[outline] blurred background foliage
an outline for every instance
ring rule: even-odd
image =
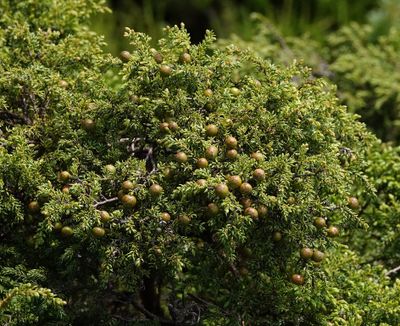
[[[212,29],[220,37],[224,38],[229,37],[233,33],[244,39],[249,39],[254,35],[256,27],[249,17],[252,12],[257,12],[268,18],[285,36],[296,36],[307,34],[317,40],[322,40],[326,37],[326,33],[333,31],[351,22],[368,23],[372,24],[376,32],[375,36],[384,33],[394,24],[400,24],[397,19],[400,11],[400,0],[357,0],[353,1],[341,0],[198,0],[162,0],[109,0],[108,4],[113,11],[113,15],[105,14],[93,18],[93,27],[101,34],[105,35],[109,51],[116,54],[128,46],[122,35],[126,26],[141,32],[145,32],[155,39],[160,37],[162,28],[166,25],[172,25],[184,22],[192,37],[193,42],[198,42],[202,39],[206,29]]]

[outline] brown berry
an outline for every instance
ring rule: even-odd
[[[223,198],[227,197],[229,194],[229,189],[227,185],[222,183],[215,186],[215,191],[218,197]]]
[[[211,97],[213,95],[213,91],[211,89],[207,89],[204,91],[204,95],[208,97]]]
[[[260,87],[261,86],[261,82],[257,79],[255,79],[254,78],[253,83],[256,87]]]
[[[278,231],[274,232],[272,237],[273,241],[278,242],[282,239],[282,233]]]
[[[235,96],[239,96],[240,94],[240,90],[236,87],[232,87],[230,90],[231,94]]]
[[[291,280],[294,284],[299,285],[303,285],[304,283],[304,277],[302,275],[298,274],[294,274],[291,276]]]
[[[71,227],[65,226],[63,228],[62,226],[61,232],[62,236],[67,237],[68,237],[72,236],[73,232],[73,229]]]
[[[107,211],[103,210],[101,211],[100,212],[100,220],[103,222],[109,222],[111,220],[111,216],[110,215]]]
[[[157,184],[154,184],[149,187],[149,191],[152,196],[160,196],[163,192],[164,191],[162,187],[161,186]]]
[[[170,130],[169,125],[170,124],[166,122],[162,122],[161,124],[160,122],[159,129],[160,131],[164,133],[168,133]]]
[[[324,253],[318,250],[314,250],[312,257],[312,260],[316,262],[320,262],[324,259],[325,255]]]
[[[268,213],[268,209],[265,205],[262,205],[258,206],[257,210],[260,217],[266,217]]]
[[[208,166],[208,162],[206,158],[199,158],[196,163],[196,166],[199,168],[207,168]]]
[[[96,237],[103,237],[105,235],[105,231],[104,228],[100,227],[94,227],[92,230],[92,234]]]
[[[211,137],[212,136],[216,136],[218,133],[218,128],[217,126],[213,124],[210,124],[205,127],[205,131],[206,135]]]
[[[173,170],[171,168],[167,167],[165,168],[164,168],[162,172],[163,172],[164,177],[167,179],[171,178],[173,174]]]
[[[252,204],[252,200],[248,198],[241,198],[240,201],[241,205],[245,208],[250,207]]]
[[[122,196],[121,200],[124,205],[131,208],[135,207],[137,203],[136,197],[132,195],[131,195],[126,194]]]
[[[226,144],[227,148],[231,149],[235,149],[236,148],[238,143],[235,137],[231,136],[227,136],[229,137],[226,137],[225,142],[225,146]]]
[[[82,120],[81,123],[82,128],[86,130],[87,131],[93,131],[95,129],[96,125],[94,121],[95,120],[93,120],[89,118],[86,118]]]
[[[313,249],[305,247],[300,250],[300,256],[304,259],[310,259],[313,255],[313,251],[314,253]]]
[[[359,207],[359,202],[357,198],[355,197],[349,197],[348,200],[348,204],[350,208],[354,209],[358,209]]]
[[[121,186],[122,190],[125,190],[123,191],[127,192],[135,188],[135,184],[132,182],[128,180],[127,180],[123,182]]]
[[[111,164],[107,164],[105,167],[106,172],[110,174],[112,174],[116,173],[116,168],[115,166]]]
[[[202,187],[206,186],[207,185],[207,181],[204,179],[200,179],[196,181],[196,184]]]
[[[60,171],[59,177],[61,181],[65,181],[64,182],[69,180],[71,176],[69,172],[67,171],[62,171],[61,173]]]
[[[159,69],[161,74],[161,75],[166,76],[170,76],[172,73],[172,68],[170,66],[166,65],[161,65]]]
[[[233,189],[239,188],[242,184],[242,178],[241,180],[240,176],[234,175],[235,176],[230,176],[227,178],[228,184],[229,187]]]
[[[54,230],[58,231],[62,229],[63,225],[61,222],[56,222],[53,227]]]
[[[183,152],[179,152],[175,154],[175,160],[179,163],[185,163],[189,160],[188,159],[187,155]]]
[[[212,160],[216,158],[218,154],[218,148],[215,146],[212,145],[206,149],[205,155],[207,159]]]
[[[245,209],[244,214],[251,217],[251,218],[256,219],[258,218],[258,212],[255,208],[249,207]]]
[[[190,223],[191,219],[188,215],[180,215],[178,218],[178,220],[181,224],[188,225]]]
[[[335,237],[339,236],[339,230],[338,228],[334,226],[330,226],[327,231],[328,236],[331,237]]]
[[[250,184],[246,182],[245,182],[240,185],[240,192],[243,194],[251,194],[251,193],[253,189],[251,185],[252,184]]]
[[[258,168],[253,171],[253,178],[257,180],[258,181],[263,181],[265,178],[266,177],[265,172],[263,169],[259,168]]]
[[[209,203],[207,207],[207,211],[210,216],[214,216],[218,214],[219,213],[219,209],[218,206],[214,203]]]
[[[31,201],[28,205],[28,209],[30,213],[38,213],[40,210],[40,206],[38,202],[39,201]]]
[[[162,54],[156,51],[154,51],[153,56],[154,60],[159,64],[163,62],[163,58]]]
[[[180,62],[183,63],[190,63],[192,59],[191,60],[191,55],[188,53],[185,52],[181,54],[180,58]]]
[[[318,228],[320,229],[326,227],[326,220],[322,217],[317,217],[314,221],[314,225]]]
[[[256,160],[257,161],[262,161],[264,158],[263,154],[259,152],[254,152],[250,154],[250,156],[251,158]]]
[[[122,61],[127,62],[131,59],[131,54],[127,51],[123,51],[120,53],[120,57]]]
[[[171,219],[171,217],[169,213],[165,212],[164,212],[162,213],[161,214],[161,219],[166,222],[170,221]]]
[[[168,121],[168,126],[170,130],[175,131],[177,131],[179,128],[178,124],[174,121],[170,121],[169,123]]]
[[[226,157],[231,160],[233,160],[237,158],[238,154],[237,150],[233,149],[231,149],[226,152]]]
[[[60,80],[59,82],[59,86],[65,89],[68,87],[68,82],[67,82],[64,80]]]

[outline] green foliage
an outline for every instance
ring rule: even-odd
[[[0,91],[2,116],[0,146],[0,236],[5,264],[0,270],[1,320],[17,325],[43,324],[116,325],[148,319],[179,324],[234,325],[251,322],[255,325],[350,323],[398,324],[398,285],[391,286],[380,267],[359,266],[359,258],[333,239],[328,227],[337,226],[342,233],[365,224],[347,200],[356,193],[360,199],[370,200],[374,189],[367,179],[367,153],[376,140],[335,97],[335,88],[322,79],[313,78],[309,69],[297,64],[279,67],[235,46],[219,49],[211,32],[207,33],[203,42],[193,46],[184,26],[168,28],[154,50],[149,36],[126,29],[126,35],[134,51],[125,54],[123,63],[102,52],[102,39],[85,28],[87,16],[102,8],[101,2],[76,1],[75,7],[87,12],[77,15],[68,1],[56,3],[66,9],[60,17],[53,1],[42,1],[34,11],[33,1],[21,1],[16,8],[12,1],[1,4],[1,64]],[[329,258],[321,262],[300,258],[300,250],[305,247],[324,252]],[[324,217],[327,227],[315,224],[317,217]],[[17,60],[12,60],[11,53],[17,53]]]
[[[44,269],[28,269],[26,268],[24,259],[18,249],[7,245],[2,245],[0,253],[2,264],[0,271],[0,322],[4,325],[34,325],[46,323],[53,323],[60,322],[66,317],[63,308],[66,302],[57,297],[51,290],[40,286],[47,281]]]
[[[258,30],[250,41],[245,41],[236,36],[229,40],[220,41],[221,47],[233,42],[242,48],[249,48],[265,59],[285,65],[290,65],[294,60],[301,61],[313,69],[313,75],[324,77],[332,83],[337,85],[337,94],[343,104],[347,105],[351,111],[359,114],[364,122],[384,141],[399,141],[399,119],[398,115],[400,78],[398,66],[400,49],[399,44],[399,29],[395,26],[386,34],[377,37],[375,29],[368,25],[351,24],[343,27],[338,31],[329,35],[324,42],[320,42],[307,36],[297,37],[285,37],[265,18],[257,14],[252,16],[258,23]]]
[[[351,188],[351,179],[360,181],[359,164],[343,165],[341,159],[349,160],[342,148],[349,147],[362,156],[366,146],[356,139],[370,137],[358,133],[364,129],[353,118],[337,105],[326,84],[321,81],[310,80],[307,71],[294,67],[281,70],[246,53],[231,48],[226,51],[213,50],[210,36],[199,46],[190,47],[187,35],[182,31],[171,29],[165,40],[161,40],[159,53],[165,58],[163,63],[171,65],[172,74],[163,78],[159,73],[159,65],[154,61],[149,41],[144,35],[129,32],[135,51],[125,70],[128,81],[126,88],[139,97],[140,106],[131,109],[135,119],[131,119],[127,134],[148,135],[149,140],[155,138],[154,158],[161,170],[165,168],[174,169],[172,178],[157,173],[151,178],[172,195],[150,207],[139,207],[139,216],[146,216],[154,210],[153,216],[165,210],[176,216],[189,215],[190,227],[176,225],[178,233],[170,239],[159,234],[156,246],[162,250],[162,266],[170,273],[185,268],[183,283],[210,297],[217,287],[224,287],[216,299],[219,306],[223,305],[242,314],[243,318],[253,320],[259,318],[258,314],[273,314],[266,309],[258,312],[252,304],[244,306],[242,302],[253,290],[247,279],[241,280],[235,270],[245,267],[261,287],[263,276],[272,280],[264,290],[270,296],[276,287],[291,293],[293,286],[287,282],[288,276],[300,268],[310,280],[315,269],[309,265],[298,266],[298,252],[302,245],[325,249],[331,245],[324,233],[314,228],[313,221],[317,216],[329,216],[330,222],[347,228],[357,217],[346,207]],[[255,189],[250,197],[257,205],[265,205],[270,212],[267,220],[253,221],[244,215],[239,200],[243,195],[236,191],[231,191],[225,199],[218,198],[212,189],[216,184],[226,182],[226,174],[240,175],[243,180],[249,180]],[[193,164],[211,145],[219,147],[217,159],[210,163],[212,169],[193,169]],[[224,157],[224,140],[229,134],[239,140],[239,158],[233,162]],[[260,85],[249,74],[236,83],[230,78],[246,61],[254,66]],[[177,132],[160,133],[158,125],[167,119],[177,122],[180,128]],[[256,167],[262,167],[268,174],[267,180],[257,185],[252,179],[251,172]],[[243,266],[237,254],[241,247],[253,248],[254,257]],[[220,213],[211,220],[204,212],[204,208],[210,201],[220,206]],[[204,137],[204,127],[208,122],[219,126],[219,134],[215,137]],[[183,248],[193,251],[198,240],[205,246],[205,252],[199,252],[189,260]],[[181,151],[186,152],[190,162],[182,164],[173,163],[173,154]],[[185,50],[192,56],[192,63],[184,65],[175,63]],[[254,151],[260,151],[266,158],[264,162],[256,162],[247,156]],[[284,238],[281,244],[274,244],[272,237],[273,231],[282,231]],[[195,180],[204,178],[209,186],[197,187]],[[150,237],[154,239],[150,223],[144,227],[151,232]],[[212,88],[212,95],[208,98],[204,91]],[[139,202],[143,201],[142,195],[138,190],[137,195]],[[293,74],[298,78],[298,84],[292,82]],[[296,312],[288,317],[295,319]],[[177,262],[170,259],[176,255]]]
[[[379,137],[386,141],[398,141],[400,137],[400,131],[399,126],[400,122],[398,110],[400,103],[400,75],[398,67],[400,56],[400,29],[392,28],[387,35],[380,36],[374,44],[370,42],[374,31],[367,26],[351,25],[341,29],[338,33],[331,36],[329,40],[330,58],[330,69],[333,73],[332,81],[339,85],[339,95],[346,104],[361,115],[363,119],[376,133]]]
[[[57,110],[61,115],[68,107],[79,107],[84,105],[83,96],[70,96],[65,88],[75,93],[88,94],[101,98],[102,90],[92,86],[108,68],[113,59],[102,53],[101,48],[104,44],[101,38],[83,26],[90,14],[103,8],[100,1],[71,1],[63,5],[63,14],[60,16],[60,6],[53,1],[26,1],[22,2],[4,1],[0,8],[0,45],[2,49],[0,56],[0,81],[1,85],[0,108],[0,126],[9,127],[16,124],[31,124],[36,118],[44,118],[48,115],[55,115]]]
[[[399,24],[398,15],[400,11],[400,5],[399,1],[395,0],[381,0],[378,7],[368,13],[368,24],[372,25],[375,31],[374,35],[383,35],[387,34],[389,30],[393,27],[399,28]]]
[[[397,176],[400,168],[399,146],[394,148],[387,145],[383,145],[375,147],[369,157],[369,165],[366,172],[374,182],[374,186],[377,190],[376,197],[369,199],[362,200],[362,204],[363,208],[362,215],[370,227],[366,236],[365,232],[356,231],[349,234],[348,240],[352,247],[360,253],[366,262],[371,262],[378,261],[383,264],[388,268],[398,267],[400,259],[399,251],[400,247],[398,214],[399,208],[400,188]]]
[[[334,251],[330,252],[325,265],[326,277],[324,281],[321,297],[313,297],[313,304],[320,305],[322,313],[327,313],[326,320],[335,325],[395,325],[400,322],[399,299],[400,282],[397,279],[393,284],[385,274],[381,266],[366,264],[354,253],[343,247],[339,247]]]
[[[399,33],[397,27],[393,27],[388,33],[377,37],[377,31],[370,26],[350,25],[330,35],[323,44],[307,37],[298,38],[285,37],[262,17],[255,15],[256,19],[260,20],[259,31],[249,43],[235,36],[231,41],[242,47],[251,49],[263,57],[284,66],[291,64],[295,60],[301,60],[312,68],[314,77],[322,76],[329,81],[337,84],[337,93],[342,102],[348,106],[350,110],[357,112],[366,123],[384,140],[389,140],[397,143],[399,138],[398,130],[398,90],[399,86],[398,61],[398,47]],[[360,202],[360,208],[356,210],[369,226],[367,230],[357,229],[348,231],[342,240],[360,255],[359,261],[363,264],[381,264],[391,270],[386,274],[394,278],[398,277],[399,256],[398,189],[397,181],[399,153],[399,148],[378,144],[370,149],[368,156],[368,167],[365,171],[377,193],[375,197],[364,198],[355,188],[355,193]],[[384,321],[388,324],[397,324],[398,321]],[[228,41],[223,39],[220,46],[225,46]],[[357,324],[361,322],[353,320],[350,324]],[[368,316],[368,323],[373,324],[377,323],[370,321]],[[363,293],[364,287],[358,292]],[[352,283],[355,275],[351,276]]]
[[[53,323],[54,324],[62,319],[63,315],[62,307],[65,303],[64,301],[58,298],[48,289],[44,288],[40,288],[31,284],[27,283],[14,288],[6,293],[5,297],[0,303],[0,321],[6,325],[34,325],[46,323],[47,324]],[[20,275],[20,271],[18,271],[18,275]]]

